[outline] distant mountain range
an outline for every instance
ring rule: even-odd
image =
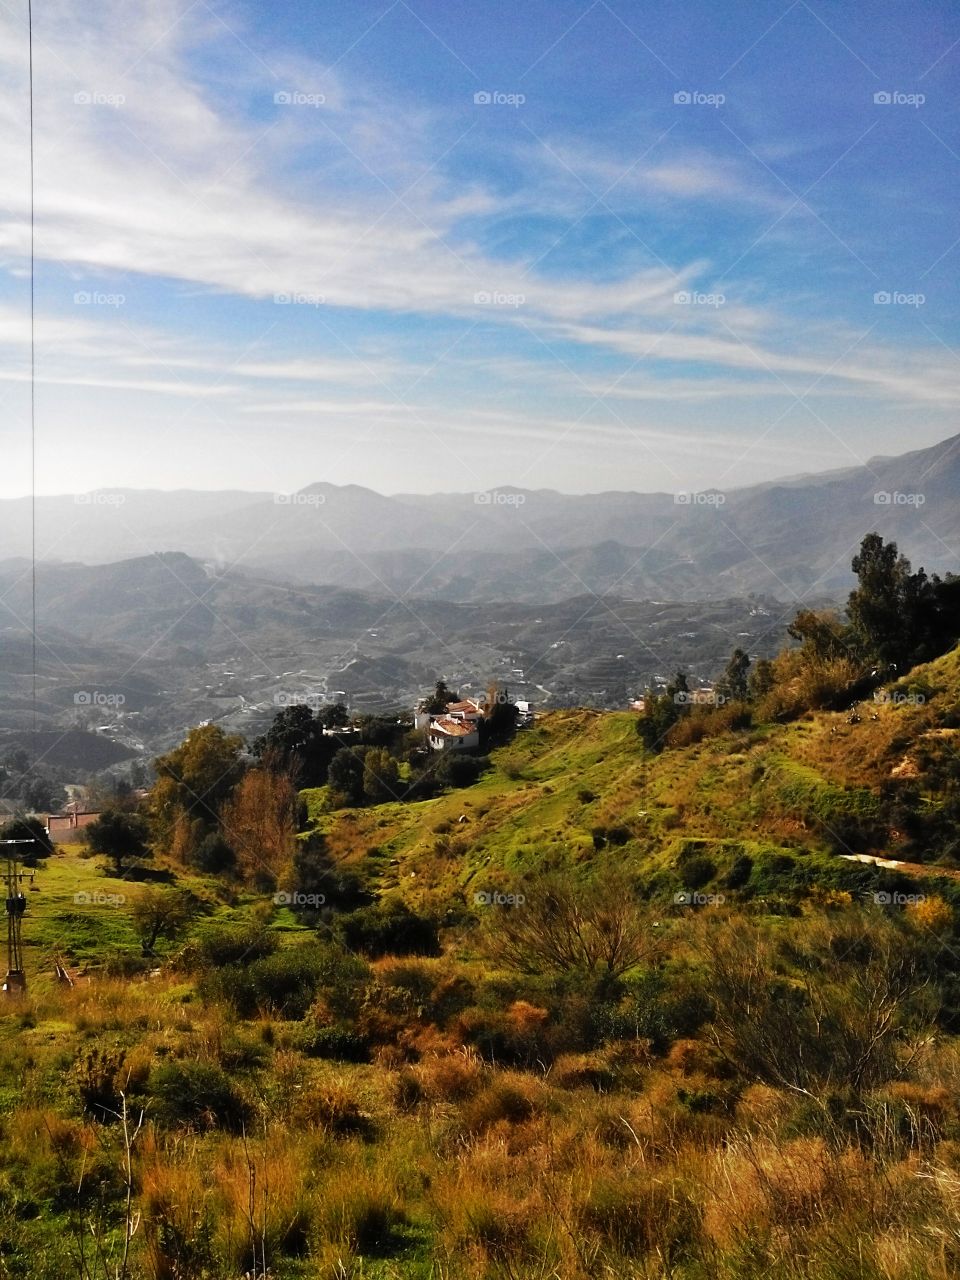
[[[333,585],[383,595],[466,602],[554,603],[591,592],[630,599],[719,600],[761,591],[788,601],[804,593],[844,595],[851,582],[850,561],[864,533],[875,530],[897,541],[916,566],[939,572],[960,570],[960,435],[932,447],[820,475],[805,475],[749,487],[692,494],[613,492],[583,495],[506,487],[482,493],[385,496],[355,485],[311,484],[294,494],[123,490],[38,498],[38,554],[46,561],[105,563],[161,552],[180,552],[221,570],[232,565],[292,582]],[[30,554],[29,500],[0,500],[0,560]]]

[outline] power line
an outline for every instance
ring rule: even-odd
[[[33,57],[32,0],[27,0],[28,16],[29,133],[30,205],[30,461],[31,483],[31,556],[32,656],[32,715],[35,746],[38,727],[37,680],[37,585],[36,562],[36,427],[35,404],[35,173],[34,150],[34,92]]]

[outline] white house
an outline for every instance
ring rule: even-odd
[[[451,716],[432,717],[427,735],[431,748],[442,751],[471,749],[479,747],[479,729],[476,722]]]

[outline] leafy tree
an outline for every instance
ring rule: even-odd
[[[847,609],[853,632],[866,658],[898,672],[906,669],[919,640],[920,613],[931,587],[923,568],[913,574],[909,561],[899,553],[896,542],[886,543],[878,533],[870,533],[864,537],[858,554],[853,558],[852,567],[858,578],[858,587],[849,595]]]
[[[786,630],[792,638],[801,642],[801,650],[804,657],[812,661],[828,662],[847,659],[851,654],[853,638],[850,629],[835,612],[800,609]]]
[[[365,752],[356,748],[340,748],[331,760],[328,772],[328,784],[332,793],[345,805],[362,805],[364,794],[364,758]]]
[[[657,694],[649,689],[645,696],[645,709],[638,719],[636,729],[645,747],[650,751],[658,753],[663,750],[666,736],[672,726],[690,709],[689,687],[687,673],[678,670],[668,684],[664,693]]]
[[[766,658],[759,658],[750,673],[748,679],[748,695],[751,700],[758,700],[763,697],[773,689],[776,682],[776,670],[773,662]]]
[[[252,748],[255,758],[265,767],[277,772],[295,776],[298,783],[305,787],[319,786],[325,782],[329,763],[341,745],[336,738],[324,735],[325,720],[339,722],[338,704],[324,708],[315,716],[308,705],[299,704],[283,708],[278,712],[266,733],[255,740]],[[326,727],[339,727],[331,722]]]
[[[373,804],[398,799],[401,791],[397,761],[386,748],[372,747],[365,753],[363,773],[363,792],[366,799]]]
[[[518,709],[510,697],[508,689],[500,689],[494,682],[488,690],[483,718],[480,723],[480,737],[482,750],[507,742],[515,733],[519,715]]]
[[[317,713],[317,719],[323,728],[330,729],[345,727],[349,724],[350,718],[348,709],[342,701],[324,705]]]
[[[443,713],[449,703],[459,701],[459,694],[448,687],[444,679],[440,678],[436,683],[433,695],[425,701],[424,709],[432,715],[438,715]]]
[[[0,828],[0,840],[29,840],[34,842],[30,845],[23,845],[11,850],[24,865],[30,866],[36,863],[37,858],[47,856],[53,852],[53,844],[42,821],[35,817],[11,819]]]
[[[717,693],[727,700],[745,701],[748,694],[748,674],[750,666],[750,659],[747,653],[738,646],[734,651],[717,686]]]
[[[109,808],[84,829],[85,840],[92,851],[112,859],[117,876],[122,876],[125,864],[131,860],[141,860],[150,857],[147,823],[140,814]]]
[[[243,739],[237,735],[227,735],[216,725],[209,724],[192,729],[180,746],[153,762],[158,777],[151,796],[151,808],[157,839],[170,846],[184,860],[189,860],[207,833],[217,827],[220,807],[242,776],[244,768],[241,758]]]
[[[290,776],[267,768],[251,768],[244,774],[220,810],[224,838],[236,855],[238,871],[245,880],[265,887],[273,884],[292,856],[299,807],[297,792]]]
[[[192,906],[189,896],[182,891],[166,888],[148,887],[137,899],[133,905],[131,915],[135,931],[140,939],[143,955],[152,955],[157,942],[161,937],[172,941],[180,934],[192,915]]]

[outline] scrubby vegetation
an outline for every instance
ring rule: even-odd
[[[0,1005],[0,1276],[109,1280],[345,1280],[585,1280],[589,1278],[946,1280],[960,1270],[960,849],[958,845],[960,650],[925,663],[846,685],[842,707],[806,698],[786,716],[771,710],[806,641],[764,669],[735,654],[720,683],[729,700],[676,718],[664,750],[645,748],[631,713],[553,712],[491,750],[486,765],[440,779],[427,796],[371,795],[387,754],[403,784],[411,774],[383,723],[350,766],[307,764],[289,732],[308,723],[284,713],[253,755],[209,725],[165,757],[136,833],[149,857],[131,852],[131,824],[113,815],[89,847],[40,848],[25,929],[30,992]],[[825,654],[842,623],[806,628]]]

